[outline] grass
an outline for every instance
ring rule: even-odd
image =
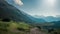
[[[25,33],[24,34],[26,33],[26,31],[30,31],[29,30],[30,25],[25,23],[26,22],[16,22],[12,21],[10,22],[6,22],[0,21],[0,34],[18,34],[16,33],[21,34]],[[25,30],[25,31],[20,31],[16,28],[21,28]]]
[[[24,22],[17,22],[13,21],[7,22],[0,21],[0,34],[25,34],[29,33],[30,29],[30,27],[36,27],[36,25],[32,25],[34,24],[30,25]],[[43,28],[41,25],[41,27],[42,29],[39,31],[44,32],[47,34],[54,34],[54,32],[60,33],[60,29],[59,28],[55,29],[56,30],[50,33],[48,33],[48,30]],[[18,28],[25,29],[21,31],[16,28]]]

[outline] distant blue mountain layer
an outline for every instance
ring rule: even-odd
[[[39,18],[43,19],[48,22],[56,21],[60,21],[60,17],[58,16],[54,17],[52,16],[46,16],[48,17],[42,16],[33,16],[35,17],[41,19]]]

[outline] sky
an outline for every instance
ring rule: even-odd
[[[21,10],[30,15],[35,16],[33,15],[43,16],[41,15],[46,16],[53,16],[60,15],[60,0],[7,0],[8,2],[16,7]],[[15,2],[12,2],[13,1]]]

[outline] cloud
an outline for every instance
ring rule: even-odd
[[[21,5],[19,6],[23,5],[23,2],[21,0],[13,0],[16,4]]]

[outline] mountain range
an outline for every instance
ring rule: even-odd
[[[59,16],[53,17],[55,16],[41,16],[35,15],[34,17],[38,18],[41,19],[39,18],[43,19],[47,22],[58,21],[60,21],[60,17]]]
[[[25,13],[12,5],[8,3],[4,0],[0,0],[0,17],[1,19],[8,18],[15,21],[22,21],[30,23],[39,22],[45,22],[45,20],[40,18],[41,19],[35,18]]]

